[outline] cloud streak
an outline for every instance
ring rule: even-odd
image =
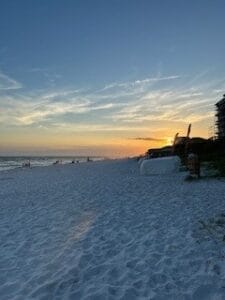
[[[147,78],[141,80],[137,80],[129,82],[116,83],[112,83],[108,85],[107,85],[102,89],[100,90],[101,92],[104,91],[116,88],[127,88],[132,87],[149,84],[150,83],[155,83],[157,82],[171,80],[178,79],[181,77],[177,75],[172,75],[170,76],[161,77],[159,76],[155,77]]]
[[[62,89],[51,89],[43,91],[24,92],[18,93],[18,89],[22,86],[16,81],[1,73],[0,78],[4,78],[5,82],[2,86],[0,97],[0,123],[3,125],[34,127],[35,126],[42,126],[48,128],[62,128],[69,131],[111,131],[120,132],[148,131],[152,124],[157,124],[162,127],[164,122],[179,122],[182,124],[193,122],[201,122],[205,120],[212,120],[214,112],[215,94],[215,90],[222,90],[223,86],[221,79],[210,82],[202,82],[202,74],[200,84],[191,78],[188,84],[187,75],[185,78],[185,85],[177,85],[177,79],[182,80],[183,77],[178,75],[151,77],[130,82],[113,83],[98,89],[79,89],[74,88]],[[141,133],[139,137],[133,138],[137,140],[161,142],[165,140],[161,139],[158,140],[153,137],[141,137]]]
[[[3,90],[3,91],[10,90],[14,90],[22,88],[22,84],[21,84],[17,81],[11,78],[5,74],[0,71],[0,91]]]

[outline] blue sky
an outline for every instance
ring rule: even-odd
[[[114,154],[119,155],[136,153],[148,145],[140,140],[135,140],[136,137],[149,138],[149,146],[156,146],[164,140],[168,140],[177,130],[184,133],[189,122],[194,122],[195,134],[208,136],[209,127],[213,125],[214,103],[221,98],[225,90],[225,75],[224,64],[225,42],[224,35],[225,21],[224,16],[225,2],[221,0],[174,1],[114,0],[108,1],[36,0],[4,1],[0,0],[0,112],[1,138],[0,153],[37,153],[41,150],[47,154],[55,152],[78,153],[84,151],[96,154]]]

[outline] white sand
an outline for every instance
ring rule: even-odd
[[[131,161],[111,161],[15,170],[0,173],[0,299],[98,299],[214,299],[225,299],[225,243],[223,237],[225,218],[220,214],[225,212],[225,182],[221,180],[204,180],[189,182],[184,182],[180,173],[169,176],[140,176],[138,162]]]

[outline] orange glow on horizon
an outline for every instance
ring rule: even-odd
[[[128,131],[115,131],[79,132],[81,133],[68,131],[50,129],[46,130],[40,129],[19,128],[12,132],[1,133],[1,143],[0,156],[3,153],[19,153],[22,155],[23,153],[39,155],[39,153],[42,155],[81,155],[86,154],[90,156],[95,155],[115,157],[133,156],[143,154],[150,148],[159,148],[167,145],[171,145],[173,141],[173,137],[178,131],[183,137],[186,133],[187,124],[183,124],[179,127],[173,124],[170,128],[159,129],[153,130],[153,136],[147,130],[137,129],[131,129]],[[207,130],[203,127],[193,127],[193,135],[191,132],[191,136],[198,136],[207,137]]]

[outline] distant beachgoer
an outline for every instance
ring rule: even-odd
[[[31,166],[30,161],[26,161],[28,162],[24,162],[22,165],[22,167],[26,167],[30,168]]]

